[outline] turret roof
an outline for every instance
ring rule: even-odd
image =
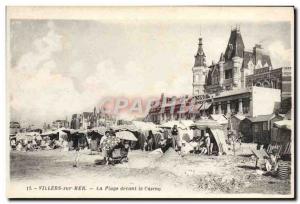
[[[206,66],[206,56],[203,50],[202,38],[200,37],[199,39],[198,50],[195,56],[195,62],[194,67],[202,66]]]
[[[234,56],[243,57],[243,53],[245,48],[242,38],[239,28],[234,28],[236,29],[231,30],[230,38],[229,39],[226,50],[224,55],[225,59],[225,61],[231,60]]]

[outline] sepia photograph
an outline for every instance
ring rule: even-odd
[[[7,151],[7,197],[11,199],[37,198],[136,199],[295,199],[295,119],[294,14],[294,7],[232,7],[228,6],[160,7],[54,7],[38,6],[34,7],[8,6],[6,10],[6,109],[7,129],[6,141]]]

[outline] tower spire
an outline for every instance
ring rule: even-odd
[[[201,26],[200,27],[200,39],[202,37],[202,33]]]
[[[206,66],[206,58],[205,54],[203,50],[203,46],[202,37],[200,36],[199,40],[197,54],[196,52],[195,59],[195,63],[194,65],[195,67],[200,66]]]

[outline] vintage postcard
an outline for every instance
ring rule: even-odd
[[[207,198],[244,198],[291,199],[295,198],[294,89],[294,7],[213,7],[7,7],[7,69],[7,198],[14,198],[163,198],[167,199],[186,198],[202,199]]]

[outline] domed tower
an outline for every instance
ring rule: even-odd
[[[208,69],[206,65],[206,58],[205,54],[203,50],[202,37],[199,38],[198,50],[195,56],[195,61],[193,69],[192,67],[193,75],[193,95],[200,95],[204,94],[205,90],[204,89],[206,78],[207,72],[208,74]]]

